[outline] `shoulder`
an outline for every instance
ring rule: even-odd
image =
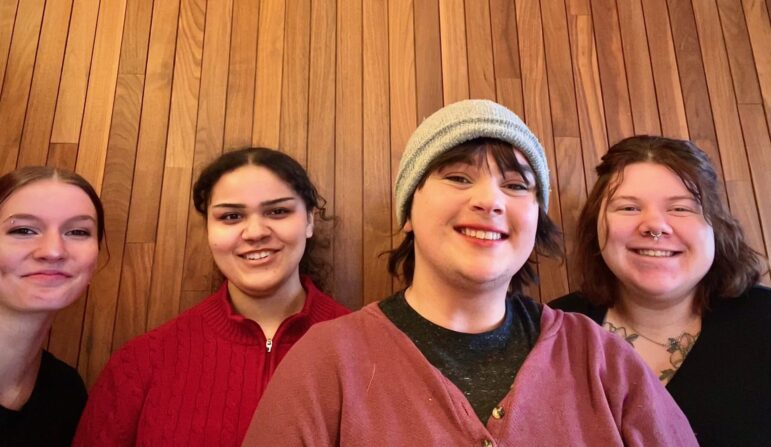
[[[40,368],[38,384],[44,386],[49,390],[65,398],[69,398],[81,403],[80,408],[85,403],[86,395],[86,388],[82,379],[76,369],[64,362],[60,360],[47,351],[43,351],[43,355]]]

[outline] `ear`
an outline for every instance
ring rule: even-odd
[[[411,224],[411,220],[408,218],[405,222],[403,226],[401,231],[406,234],[413,231]]]
[[[314,213],[310,212],[309,211],[308,216],[307,223],[305,232],[306,236],[306,238],[310,238],[313,236],[314,226]]]

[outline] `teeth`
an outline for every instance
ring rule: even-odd
[[[468,228],[461,229],[461,233],[467,236],[479,239],[486,240],[498,240],[502,237],[501,233],[488,231],[468,229]]]
[[[671,251],[644,249],[646,250],[637,250],[637,253],[643,256],[656,257],[669,257],[671,256],[675,253]]]
[[[257,260],[265,258],[271,255],[271,251],[258,251],[260,252],[255,252],[249,253],[244,256],[247,260]]]

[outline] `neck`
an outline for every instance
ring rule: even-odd
[[[700,326],[700,315],[693,309],[694,293],[681,299],[668,301],[666,303],[654,302],[638,295],[622,291],[621,297],[612,309],[615,314],[635,328],[653,336],[671,336],[672,331],[684,331],[692,328],[697,321]]]
[[[12,409],[19,409],[25,403],[32,391],[38,372],[42,346],[53,320],[54,313],[28,314],[19,314],[0,308],[0,405]]]
[[[238,289],[231,281],[228,285],[228,289],[235,311],[244,317],[255,321],[260,327],[267,338],[272,338],[280,325],[286,318],[301,311],[305,303],[306,294],[301,284],[299,274],[271,293],[260,296],[252,296]]]
[[[416,270],[412,284],[405,292],[405,298],[411,307],[424,318],[444,328],[463,333],[480,333],[492,330],[500,325],[505,316],[506,287],[498,287],[488,290],[477,287],[462,288],[455,284],[450,284],[421,277]]]

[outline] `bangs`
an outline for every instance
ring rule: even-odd
[[[448,166],[456,164],[465,164],[472,165],[478,168],[485,167],[489,170],[488,154],[492,157],[500,173],[516,172],[522,177],[528,186],[532,186],[532,181],[534,174],[528,166],[523,165],[517,160],[514,148],[511,144],[493,138],[478,138],[463,143],[451,149],[436,157],[429,165],[424,176],[418,184],[418,188],[422,187],[429,175]]]

